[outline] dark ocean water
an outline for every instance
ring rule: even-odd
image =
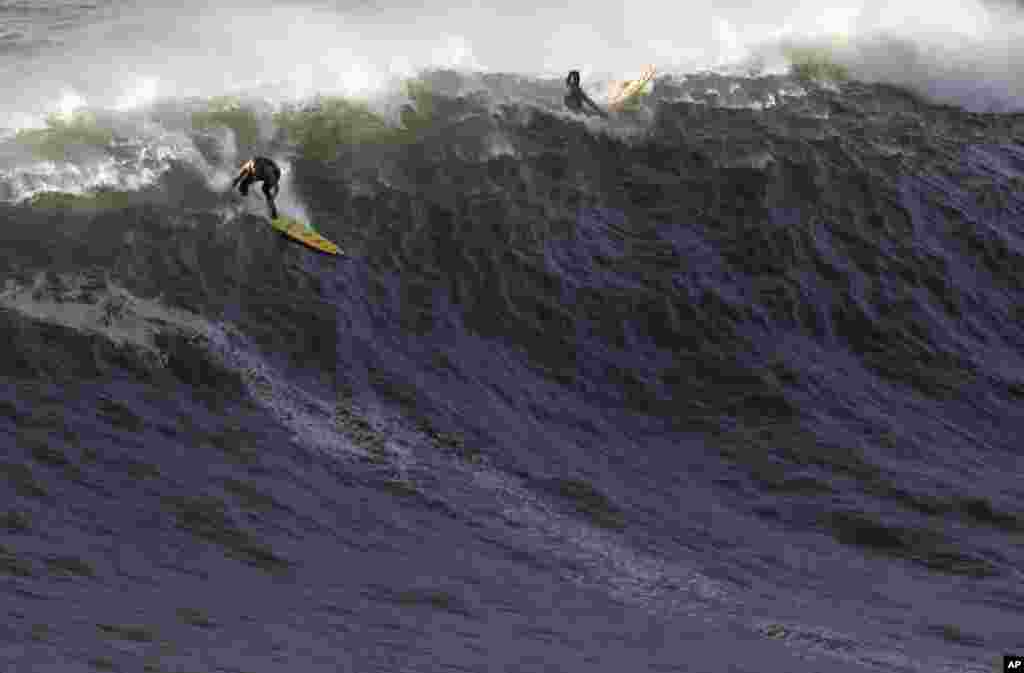
[[[73,147],[67,161],[40,162],[9,137],[0,151],[0,448],[0,669],[7,671],[602,671],[631,673],[677,671],[991,671],[1004,653],[1024,651],[1022,463],[1024,344],[1019,305],[1024,294],[1024,117],[966,112],[884,85],[807,86],[781,76],[661,78],[642,107],[609,124],[561,112],[559,80],[439,71],[423,75],[434,93],[433,116],[411,144],[346,146],[327,160],[310,158],[270,130],[246,148],[228,131],[191,129],[189,100],[168,98],[136,110],[95,114],[115,140],[101,151]],[[261,202],[225,193],[225,178],[248,149],[277,157],[287,169],[281,208],[309,220],[349,253],[340,259],[320,256],[280,237],[267,226]],[[114,187],[117,200],[59,205],[25,199],[45,192],[87,192]],[[105,7],[65,5],[45,15],[87,23]],[[0,4],[3,30],[23,32],[16,20],[42,5]]]

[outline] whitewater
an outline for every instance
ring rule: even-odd
[[[0,412],[0,669],[15,671],[774,671],[983,672],[1024,648],[1022,457],[1024,378],[1024,93],[1019,76],[1024,15],[1013,3],[729,3],[571,3],[563,8],[512,3],[238,3],[0,0]],[[284,169],[278,208],[341,244],[346,257],[324,257],[273,232],[258,188],[245,198],[229,188],[240,163],[261,153]],[[638,102],[610,119],[576,116],[563,107],[565,73],[576,68],[594,100],[652,63],[659,75]]]

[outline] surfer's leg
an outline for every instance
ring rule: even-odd
[[[273,193],[273,188],[277,183],[272,184],[267,181],[263,181],[262,190],[267,201],[271,214],[271,219],[277,219],[278,215]]]
[[[250,176],[246,176],[241,182],[238,186],[239,191],[243,196],[247,196],[249,187],[254,181],[254,178]]]

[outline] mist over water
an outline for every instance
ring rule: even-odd
[[[153,3],[103,3],[76,10],[80,25],[72,27],[55,12],[6,19],[12,9],[0,10],[12,43],[21,41],[25,58],[13,50],[3,69],[12,82],[2,106],[7,126],[25,124],[24,115],[52,109],[71,93],[94,105],[111,107],[137,100],[250,90],[285,99],[302,99],[319,92],[369,96],[396,88],[395,80],[435,66],[559,77],[572,67],[584,71],[584,84],[632,75],[648,62],[663,74],[685,74],[708,69],[779,70],[786,66],[780,48],[789,44],[821,47],[859,79],[906,85],[939,100],[976,109],[1019,109],[1023,90],[1015,69],[1024,57],[1020,39],[1024,34],[1020,11],[1012,6],[953,0],[930,2],[832,2],[712,3],[705,0],[667,5],[651,0],[626,3],[570,2],[563,7],[519,2],[455,2],[424,8],[405,3],[361,3],[233,2],[214,5],[188,0],[171,8]]]

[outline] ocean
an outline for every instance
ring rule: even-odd
[[[1019,437],[1024,436],[1024,113],[1015,62],[1023,26],[1015,6],[937,2],[924,16],[898,5],[731,7],[452,5],[294,3],[160,6],[136,2],[0,1],[0,343],[0,669],[7,671],[319,672],[990,672],[1024,648],[1024,464]],[[342,246],[344,256],[323,256],[271,230],[259,188],[242,197],[229,185],[241,162],[259,153],[284,169],[278,207]],[[563,104],[565,71],[575,67],[599,104],[608,85],[649,64],[659,69],[650,91],[610,120],[571,114]]]

